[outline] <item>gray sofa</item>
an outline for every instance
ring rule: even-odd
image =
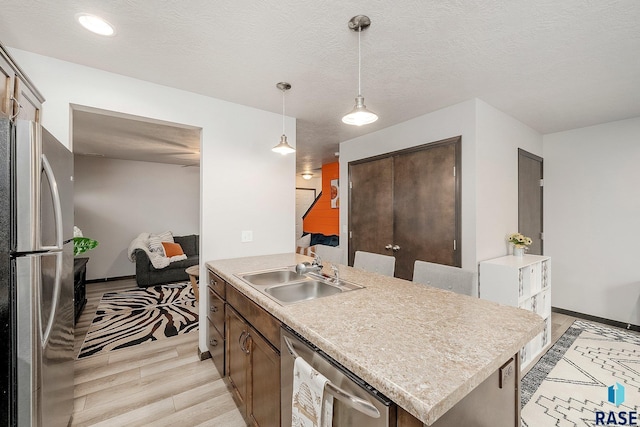
[[[145,251],[138,249],[134,251],[136,267],[136,281],[139,287],[146,287],[155,285],[190,280],[185,269],[191,266],[199,264],[199,235],[189,235],[187,236],[174,236],[174,242],[180,244],[187,258],[184,260],[173,262],[167,267],[160,269],[154,268],[150,261],[148,256]]]

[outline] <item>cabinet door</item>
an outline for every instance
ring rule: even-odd
[[[40,114],[41,104],[31,90],[20,80],[16,78],[15,83],[14,96],[17,100],[17,103],[14,103],[14,115],[16,115],[16,119],[25,120],[31,120],[40,123]]]
[[[393,254],[396,258],[396,277],[412,280],[413,275],[414,261],[419,260],[454,266],[459,265],[454,247],[457,232],[456,221],[457,217],[456,200],[456,178],[453,170],[456,165],[456,145],[452,143],[436,144],[431,148],[399,155],[394,158],[393,195],[394,222],[393,227],[393,243],[401,248]]]
[[[251,362],[250,377],[250,389],[247,410],[248,417],[256,426],[265,427],[275,427],[280,426],[280,354],[254,330],[250,329],[249,345]]]
[[[389,157],[362,163],[351,164],[349,170],[351,186],[349,204],[349,229],[351,237],[349,241],[349,265],[353,265],[355,251],[362,251],[390,255],[391,251],[384,248],[393,243],[393,159]]]
[[[0,55],[0,116],[5,117],[11,117],[13,112],[13,103],[11,100],[13,93],[14,81],[15,75],[13,70],[7,61]]]
[[[229,380],[233,388],[235,397],[238,399],[239,407],[243,413],[246,406],[247,394],[247,374],[249,363],[249,359],[245,345],[248,332],[248,328],[242,318],[232,309],[227,308],[226,325],[228,331],[226,343],[227,347],[227,372]]]

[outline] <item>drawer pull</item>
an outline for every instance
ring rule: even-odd
[[[214,279],[210,279],[210,284],[213,286],[217,286],[217,281]]]
[[[214,313],[218,312],[218,310],[217,306],[211,306],[210,309],[210,311]]]
[[[218,345],[218,341],[214,338],[212,338],[209,340],[209,344],[212,346],[216,346]]]

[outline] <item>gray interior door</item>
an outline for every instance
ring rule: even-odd
[[[528,254],[543,255],[543,159],[540,157],[520,149],[518,151],[518,231],[524,235],[532,238],[532,243],[529,248]]]

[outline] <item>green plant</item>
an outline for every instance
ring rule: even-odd
[[[98,246],[98,242],[92,239],[84,237],[73,237],[74,247],[74,256],[81,254]]]

